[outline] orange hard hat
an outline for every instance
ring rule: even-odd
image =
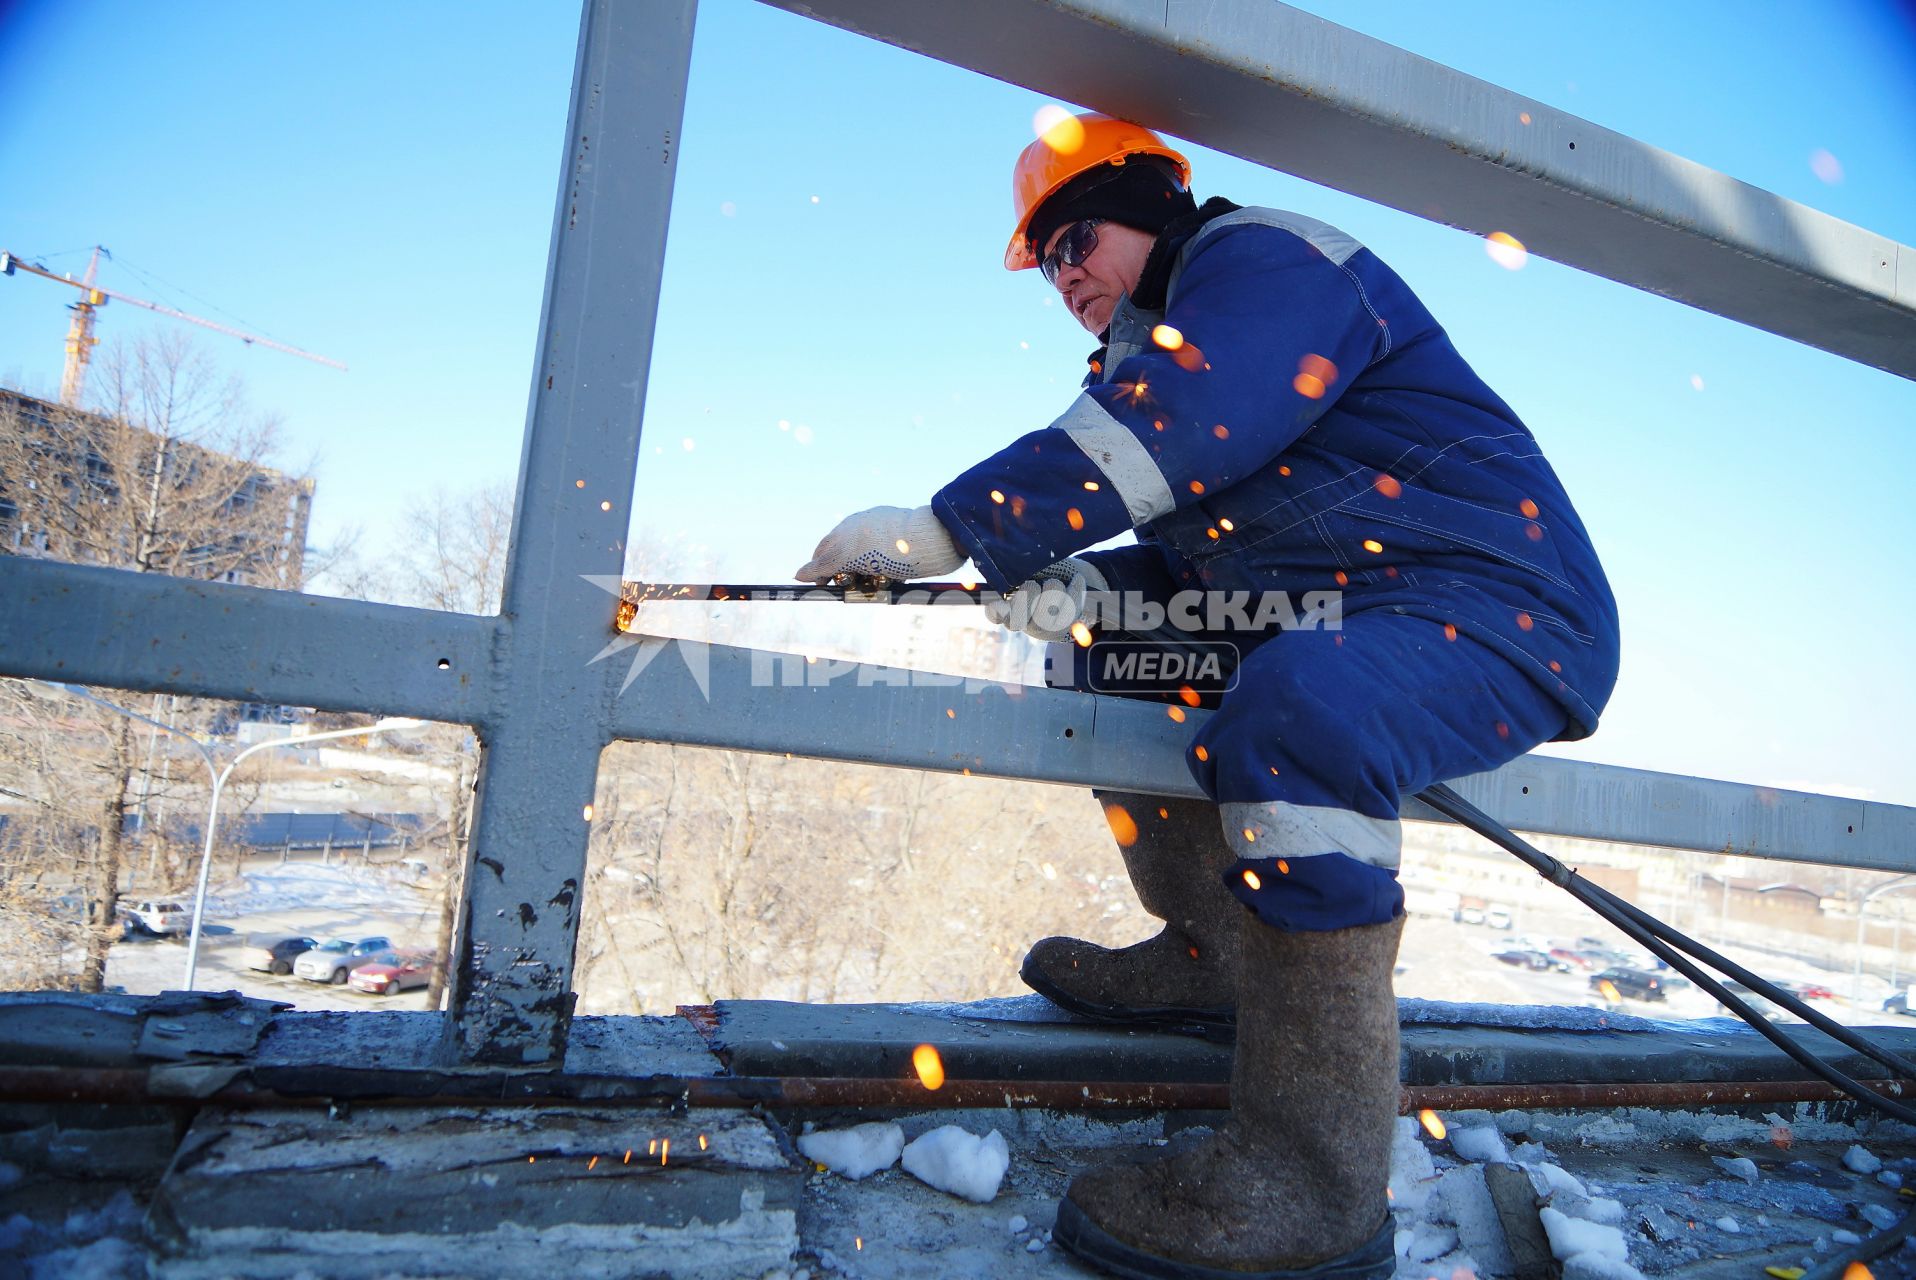
[[[1161,156],[1175,165],[1180,183],[1188,187],[1191,175],[1189,161],[1149,129],[1095,112],[1060,119],[1021,152],[1013,172],[1013,195],[1016,224],[1005,254],[1005,268],[1016,271],[1039,266],[1038,259],[1028,243],[1028,230],[1034,212],[1070,181],[1103,165],[1122,166],[1133,156]]]

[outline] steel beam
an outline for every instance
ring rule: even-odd
[[[1906,377],[1916,377],[1916,250],[1568,114],[1272,0],[974,0],[964,5],[898,4],[891,0],[765,0],[775,5],[1010,82],[1127,118],[1378,203],[1479,234],[1506,231],[1537,254]]]
[[[612,670],[590,663],[605,641],[613,601],[586,577],[620,574],[628,525],[695,16],[695,0],[589,0],[583,15],[507,567],[503,614],[514,622],[493,722],[483,741],[472,845],[459,912],[459,942],[451,976],[444,1056],[456,1062],[517,1065],[562,1061],[574,998],[571,983],[598,761],[611,729]]]
[[[344,710],[366,710],[474,725],[486,723],[493,694],[494,658],[510,628],[502,620],[0,555],[0,674],[135,690]]]
[[[619,737],[1118,789],[1201,798],[1182,757],[1193,732],[1212,712],[1180,709],[1175,721],[1163,705],[1070,691],[970,682],[902,669],[683,642],[647,662],[620,703],[613,727]],[[1916,870],[1916,808],[1529,755],[1493,772],[1455,780],[1454,789],[1506,825],[1533,833],[1894,871]],[[1436,812],[1412,800],[1404,811],[1408,818],[1443,821]]]

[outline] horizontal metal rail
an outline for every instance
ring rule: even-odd
[[[507,620],[178,578],[0,554],[0,673],[76,684],[338,710],[364,710],[479,726],[487,724],[496,700],[495,666],[510,630]]]
[[[1000,79],[1096,108],[1417,216],[1480,234],[1507,232],[1542,256],[1906,377],[1916,377],[1916,250],[1654,147],[1273,0],[1228,5],[1198,0],[972,0],[964,5],[900,4],[890,0],[766,0],[774,5]]]
[[[614,729],[620,738],[664,741],[1200,798],[1183,757],[1193,731],[1212,712],[1161,705],[1073,691],[965,680],[898,668],[679,641],[647,663],[617,706]],[[1456,790],[1507,825],[1533,833],[1893,871],[1916,870],[1916,808],[1530,755],[1494,771],[1453,781]],[[1438,812],[1411,800],[1405,817],[1443,822]]]

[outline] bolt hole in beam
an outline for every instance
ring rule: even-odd
[[[449,670],[452,664],[449,659],[443,657],[438,660],[436,665],[439,670]]]

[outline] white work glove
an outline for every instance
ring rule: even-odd
[[[965,563],[968,555],[959,549],[929,505],[917,508],[877,507],[846,517],[819,542],[810,560],[796,572],[795,578],[822,584],[841,574],[903,580],[949,573]]]
[[[985,604],[984,610],[988,620],[1047,642],[1060,642],[1072,639],[1071,627],[1086,617],[1088,594],[1109,592],[1108,582],[1092,563],[1070,556],[1043,569],[1008,594]]]

